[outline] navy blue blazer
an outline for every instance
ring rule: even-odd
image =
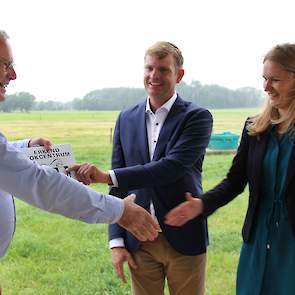
[[[167,117],[160,132],[152,161],[150,160],[146,127],[146,101],[120,113],[116,123],[112,157],[112,168],[117,178],[119,187],[110,189],[110,194],[123,198],[131,193],[137,194],[136,203],[148,210],[152,199],[155,208],[155,212],[163,233],[173,248],[185,255],[196,255],[205,252],[208,244],[207,220],[202,216],[191,221],[179,228],[169,226],[164,223],[164,218],[167,212],[185,200],[184,192],[191,192],[194,196],[202,194],[201,176],[203,159],[210,137],[213,121],[210,112],[191,103],[183,100],[178,96]],[[109,239],[124,238],[125,246],[131,253],[139,248],[139,241],[131,234],[117,224],[111,224],[109,228]]]
[[[246,242],[250,239],[254,224],[259,201],[261,188],[262,163],[264,158],[269,130],[258,136],[249,136],[246,127],[248,123],[247,120],[243,130],[240,144],[226,178],[211,190],[200,196],[204,204],[204,215],[207,216],[211,214],[220,207],[225,205],[241,193],[242,193],[246,185],[249,184],[249,200],[248,207],[242,231],[243,240]],[[294,143],[292,151],[289,161],[286,180],[285,200],[289,219],[293,232],[295,238],[295,152]]]

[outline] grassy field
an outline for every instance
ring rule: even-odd
[[[58,295],[79,295],[117,295],[130,294],[130,285],[121,283],[115,276],[110,260],[110,252],[107,245],[107,227],[103,225],[89,225],[47,213],[31,207],[17,200],[17,228],[14,239],[7,256],[1,260],[0,275],[0,284],[4,290],[4,295]],[[0,114],[1,131],[11,140],[41,136],[50,137],[54,143],[71,143],[77,162],[92,162],[104,169],[110,168],[111,144],[111,137],[118,112],[68,112],[46,113],[37,112],[29,114]],[[241,241],[240,233],[247,200],[246,192],[229,205],[219,210],[209,218],[210,244],[208,252],[207,288],[206,294],[213,295],[235,294],[235,275]],[[214,132],[228,130],[240,134],[244,121],[248,116],[257,113],[254,109],[237,109],[233,110],[212,110],[214,118]],[[205,190],[211,187],[223,178],[232,160],[232,155],[209,155],[205,157],[203,180],[203,185]],[[101,191],[107,191],[107,186],[95,185],[94,188]]]

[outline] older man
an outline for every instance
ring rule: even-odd
[[[38,165],[33,163],[22,153],[14,146],[18,144],[9,144],[4,135],[0,133],[0,239],[2,255],[4,254],[12,236],[14,228],[14,210],[12,194],[32,205],[47,211],[63,215],[67,217],[83,221],[89,223],[113,223],[117,222],[130,231],[141,240],[153,240],[157,235],[158,227],[150,215],[142,208],[133,202],[134,197],[130,197],[125,201],[97,192],[64,175],[58,173],[52,168]],[[0,101],[4,101],[6,89],[11,80],[16,79],[16,75],[13,65],[12,53],[7,34],[3,31],[0,31]],[[31,144],[35,143],[48,145],[50,142],[42,142],[43,139],[32,139]],[[18,145],[27,145],[29,142],[19,142]]]

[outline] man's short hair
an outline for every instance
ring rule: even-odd
[[[154,55],[160,59],[162,59],[171,54],[174,59],[176,69],[181,69],[183,66],[183,58],[182,54],[180,50],[177,46],[170,42],[162,41],[158,41],[160,42],[157,42],[146,50],[144,58],[145,57],[149,55],[152,56]]]

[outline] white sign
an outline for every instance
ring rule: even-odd
[[[40,165],[44,165],[49,166],[53,168],[59,172],[71,177],[75,178],[74,172],[67,173],[65,169],[69,167],[74,164],[75,164],[75,160],[70,144],[57,144],[53,146],[52,150],[47,151],[43,146],[32,147],[28,148],[22,148],[23,152],[27,155],[30,160],[39,164]]]

